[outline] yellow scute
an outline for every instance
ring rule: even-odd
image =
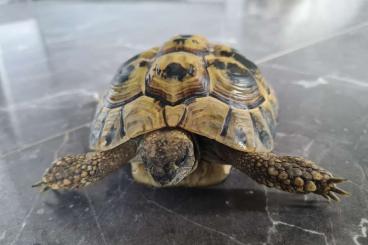
[[[207,51],[209,47],[209,43],[207,39],[205,37],[198,35],[177,35],[168,41],[164,43],[164,44],[161,48],[160,52],[165,53],[170,51],[185,50],[194,52],[199,51]]]
[[[127,135],[130,138],[132,138],[153,130],[165,127],[165,122],[163,116],[163,108],[152,98],[146,96],[142,96],[124,106],[123,113],[124,123]]]
[[[186,106],[182,104],[175,106],[165,106],[165,118],[167,123],[169,127],[176,127],[179,123],[183,117],[186,109]]]
[[[197,133],[214,139],[214,138],[221,133],[222,127],[227,114],[228,109],[228,105],[227,105],[212,97],[204,97],[202,98],[198,98],[192,103],[187,106],[187,111],[186,116],[181,125],[185,129],[191,132]]]

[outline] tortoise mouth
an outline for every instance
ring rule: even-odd
[[[184,178],[188,176],[196,169],[198,165],[197,162],[193,162],[195,163],[190,167],[180,167],[174,171],[169,171],[162,174],[158,174],[153,171],[148,171],[152,178],[156,183],[157,184],[163,187],[172,186],[179,184]]]

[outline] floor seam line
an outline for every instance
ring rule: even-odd
[[[349,33],[357,31],[363,28],[368,27],[368,22],[364,22],[360,24],[353,26],[350,27],[335,33],[333,33],[322,38],[317,39],[306,42],[288,49],[282,50],[255,60],[256,65],[257,64],[261,64],[278,58],[305,48],[307,48],[319,43],[333,39],[333,38],[342,36]]]
[[[86,123],[70,129],[64,131],[58,134],[53,135],[49,137],[47,137],[29,144],[26,144],[6,153],[0,154],[0,159],[3,159],[9,156],[22,151],[28,149],[32,147],[43,143],[48,141],[62,136],[68,133],[70,133],[78,130],[82,128],[87,127],[91,124],[90,123]]]

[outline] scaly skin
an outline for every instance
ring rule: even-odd
[[[345,179],[333,177],[333,175],[328,171],[317,165],[313,162],[300,157],[284,156],[278,156],[272,153],[242,153],[238,152],[231,155],[230,158],[234,167],[245,173],[259,183],[267,186],[276,188],[287,192],[305,194],[312,193],[321,195],[327,199],[332,199],[338,202],[339,198],[333,193],[337,193],[343,195],[349,194],[335,186],[335,184],[345,181]]]
[[[42,192],[50,189],[56,190],[63,189],[74,189],[84,187],[100,180],[115,170],[128,163],[128,161],[136,155],[138,144],[138,139],[133,139],[111,150],[102,152],[91,152],[84,154],[72,155],[68,155],[54,161],[50,167],[45,172],[40,182],[36,183],[33,187],[40,187]]]
[[[329,200],[339,201],[339,197],[335,193],[342,195],[348,195],[347,192],[337,187],[336,184],[346,181],[346,179],[334,177],[331,173],[309,160],[304,159],[300,157],[286,156],[279,156],[273,153],[243,152],[235,150],[207,139],[202,138],[201,142],[203,157],[212,162],[216,158],[220,163],[229,164],[248,175],[258,183],[292,193],[307,194],[312,193],[320,195]]]
[[[129,141],[111,150],[100,152],[91,152],[84,154],[72,155],[68,155],[54,161],[50,167],[45,172],[40,182],[36,183],[33,187],[40,187],[43,192],[49,189],[57,190],[64,189],[76,189],[81,188],[96,182],[102,179],[112,172],[127,164],[133,158],[139,153],[151,175],[159,184],[163,186],[175,184],[179,182],[196,168],[198,154],[195,154],[195,146],[191,138],[190,134],[180,130],[171,129],[169,130],[159,130],[151,132],[143,136]]]
[[[163,129],[148,133],[144,136],[140,153],[143,164],[144,163],[145,167],[156,183],[161,186],[171,186],[177,184],[182,181],[185,177],[189,175],[196,169],[198,161],[198,152],[196,155],[196,149],[195,144],[190,134],[184,131],[175,129]]]

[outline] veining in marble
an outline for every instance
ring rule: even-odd
[[[368,5],[364,0],[288,1],[223,0],[209,1],[0,1],[0,244],[105,244],[291,244],[368,245],[368,156],[368,87],[367,78]],[[198,33],[206,36],[211,40],[232,45],[258,64],[269,82],[275,89],[280,101],[280,115],[276,138],[276,152],[303,156],[317,162],[322,166],[352,181],[341,186],[353,194],[339,203],[329,203],[316,196],[293,195],[262,187],[235,169],[223,184],[211,188],[195,189],[153,189],[133,183],[129,167],[124,168],[95,185],[80,191],[39,193],[30,187],[41,176],[43,171],[55,158],[70,153],[84,152],[88,150],[89,125],[97,103],[120,64],[134,54],[158,44],[177,33]]]

